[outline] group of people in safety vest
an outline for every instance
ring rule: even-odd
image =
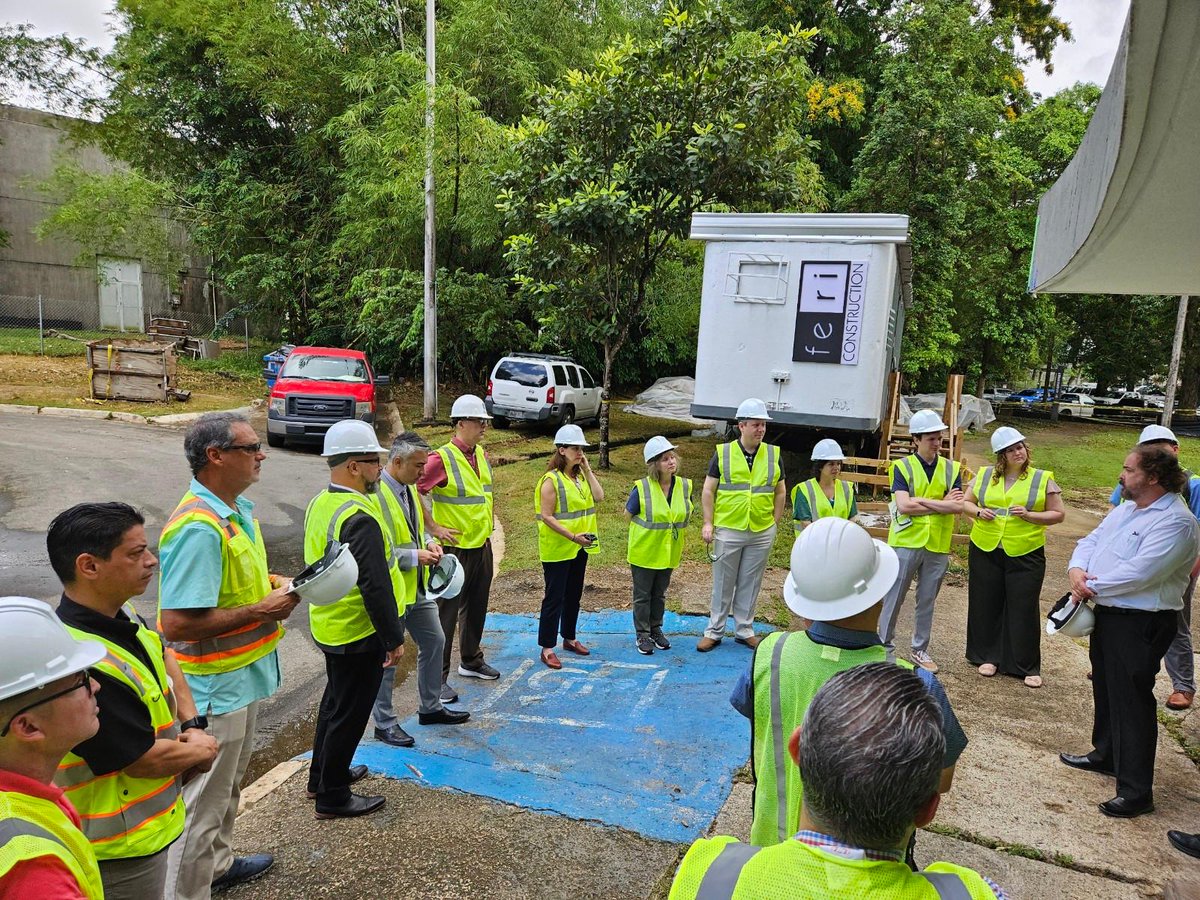
[[[482,400],[466,394],[452,406],[453,439],[435,451],[416,432],[404,431],[385,449],[366,422],[337,422],[323,440],[330,481],[308,502],[304,522],[305,571],[293,580],[273,574],[247,489],[258,480],[265,455],[250,422],[233,413],[206,414],[189,429],[183,445],[193,480],[163,529],[158,565],[139,513],[121,502],[81,504],[58,514],[47,532],[47,555],[64,588],[57,610],[30,598],[0,598],[0,896],[197,898],[259,876],[274,864],[270,854],[232,855],[232,830],[261,702],[279,690],[281,626],[303,599],[326,669],[307,788],[317,818],[333,819],[373,813],[386,799],[352,790],[369,772],[352,757],[372,715],[378,741],[412,747],[393,709],[394,669],[410,636],[417,647],[418,723],[460,725],[470,720],[450,680],[455,633],[459,638],[458,677],[496,680],[481,646],[492,576],[493,473],[481,443],[490,417]],[[769,413],[762,400],[749,399],[737,411],[738,437],[715,448],[700,494],[702,537],[714,566],[711,615],[696,650],[714,651],[734,618],[734,640],[754,651],[730,701],[751,723],[755,794],[750,844],[719,838],[696,842],[680,865],[671,898],[844,897],[1004,897],[999,887],[970,870],[940,862],[916,872],[913,834],[932,819],[967,742],[927,651],[935,597],[945,576],[956,514],[973,518],[967,656],[986,678],[1003,671],[1039,687],[1038,597],[1045,569],[1044,532],[1065,514],[1052,473],[1034,468],[1024,436],[1005,426],[991,436],[995,459],[964,487],[961,465],[940,455],[945,422],[928,410],[911,417],[914,453],[893,463],[890,535],[880,542],[855,523],[855,494],[840,476],[841,448],[825,439],[812,451],[813,475],[791,490],[791,515],[803,528],[793,546],[783,599],[807,630],[756,635],[753,616],[771,545],[788,505],[780,448],[764,442]],[[1097,603],[1093,663],[1103,689],[1120,694],[1123,666],[1138,675],[1123,698],[1142,705],[1144,674],[1156,670],[1182,615],[1179,599],[1200,547],[1200,530],[1179,495],[1200,501],[1200,480],[1177,465],[1178,443],[1150,427],[1124,465],[1120,519],[1138,516],[1136,531],[1085,538],[1072,562],[1072,603]],[[587,560],[599,543],[596,507],[605,494],[587,460],[584,432],[571,423],[560,428],[532,500],[545,583],[538,638],[543,665],[562,668],[556,650],[589,655],[576,630]],[[647,474],[634,483],[625,504],[636,650],[644,655],[671,648],[663,627],[665,598],[693,510],[692,483],[680,475],[677,447],[658,435],[642,448]],[[1124,817],[1149,812],[1148,774],[1112,758],[1113,730],[1144,744],[1142,714],[1118,723],[1097,694],[1096,746],[1088,756],[1062,755],[1066,766],[1117,775],[1119,794],[1100,811]],[[918,598],[911,659],[896,662],[892,641],[898,611],[913,580]],[[1136,591],[1120,594],[1104,560],[1127,551],[1146,560]],[[1112,611],[1146,620],[1156,637],[1151,649],[1127,647]],[[158,622],[148,626],[129,603],[148,586],[159,568]],[[1171,832],[1183,851],[1200,837]]]

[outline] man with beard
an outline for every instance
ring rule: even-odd
[[[331,539],[348,545],[360,570],[356,586],[344,597],[328,605],[311,607],[309,619],[313,638],[326,657],[327,683],[319,708],[308,787],[316,802],[317,819],[359,816],[374,812],[384,804],[386,797],[354,795],[350,786],[367,774],[366,766],[351,767],[354,752],[366,726],[385,668],[396,665],[403,653],[403,622],[394,589],[404,583],[379,506],[369,497],[378,489],[382,466],[379,454],[387,451],[378,444],[373,428],[363,421],[346,420],[335,423],[325,435],[323,454],[330,468],[330,486],[311,500],[306,511],[304,550],[307,564],[321,560]]]

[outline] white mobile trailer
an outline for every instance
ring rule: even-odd
[[[733,214],[701,213],[693,215],[690,238],[706,242],[693,414],[701,418],[733,420],[737,406],[747,397],[763,398],[777,424],[853,432],[876,432],[886,414],[888,377],[899,365],[905,307],[911,299],[911,262],[907,216],[866,214]]]

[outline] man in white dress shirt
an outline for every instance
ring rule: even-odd
[[[1152,689],[1164,655],[1175,634],[1183,594],[1200,547],[1200,526],[1181,496],[1189,480],[1174,455],[1157,446],[1138,445],[1125,458],[1120,483],[1125,502],[1112,511],[1095,530],[1079,542],[1070,562],[1069,575],[1073,596],[1093,601],[1096,621],[1090,644],[1095,709],[1091,752],[1083,755],[1059,754],[1065,765],[1116,777],[1118,795],[1098,806],[1105,815],[1130,819],[1153,810],[1152,784],[1157,736],[1156,703]]]

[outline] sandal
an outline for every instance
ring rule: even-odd
[[[1036,689],[1042,687],[1043,683],[1043,678],[1039,675],[1029,675],[1024,678],[1024,683],[1027,687]]]
[[[552,648],[543,648],[540,655],[541,662],[551,669],[559,671],[562,667],[562,663]]]
[[[563,640],[563,648],[581,656],[586,656],[590,655],[590,650],[584,645],[577,640]]]
[[[984,677],[992,677],[996,675],[997,671],[997,666],[992,663],[984,663],[979,666],[978,669],[979,674]]]

